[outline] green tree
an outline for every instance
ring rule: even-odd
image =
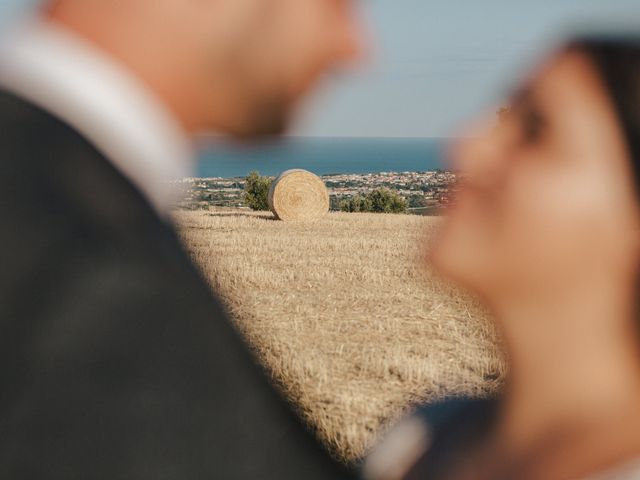
[[[406,213],[408,208],[408,202],[396,192],[387,188],[379,188],[369,193],[367,196],[371,203],[371,211],[378,213]]]
[[[269,190],[273,181],[271,177],[261,176],[258,171],[253,171],[245,178],[244,198],[244,203],[253,210],[262,211],[269,210],[268,198]]]
[[[340,211],[351,212],[372,212],[372,205],[370,200],[365,196],[359,195],[355,195],[349,199],[341,202],[340,207]]]

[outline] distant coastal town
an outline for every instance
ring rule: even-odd
[[[332,210],[339,210],[340,203],[357,195],[362,195],[379,188],[387,188],[396,192],[407,200],[410,213],[424,215],[435,215],[443,207],[451,203],[457,179],[454,173],[441,170],[423,172],[384,172],[369,174],[343,174],[325,175],[321,177],[329,191]],[[244,199],[245,177],[235,178],[185,178],[175,184],[183,191],[182,199],[176,207],[182,209],[196,210],[212,207],[230,207],[241,208],[245,206]]]

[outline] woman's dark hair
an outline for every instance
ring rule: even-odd
[[[577,39],[570,46],[588,54],[595,64],[606,86],[618,115],[620,123],[627,141],[635,177],[635,185],[640,193],[640,34],[636,36],[607,36]]]
[[[640,196],[640,35],[625,37],[587,38],[573,42],[572,46],[589,55],[605,84],[619,119],[620,125],[627,142],[630,160],[633,171],[636,193]],[[640,281],[636,281],[636,288],[637,292],[635,309],[636,313],[636,319],[640,319]],[[636,321],[636,332],[640,337],[640,321]]]

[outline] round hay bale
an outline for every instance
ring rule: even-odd
[[[309,221],[317,219],[325,215],[329,210],[329,193],[323,181],[316,175],[305,170],[297,169],[285,171],[271,185],[268,198],[270,209],[278,219],[285,221]]]

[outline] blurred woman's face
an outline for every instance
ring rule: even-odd
[[[557,56],[534,76],[525,88],[513,98],[510,111],[499,123],[480,127],[455,146],[452,153],[454,166],[462,175],[461,189],[430,254],[432,261],[441,272],[480,294],[491,303],[527,301],[539,301],[556,296],[573,286],[578,286],[598,276],[612,280],[611,275],[635,276],[639,217],[630,163],[622,132],[608,96],[595,68],[585,54],[574,51]]]

